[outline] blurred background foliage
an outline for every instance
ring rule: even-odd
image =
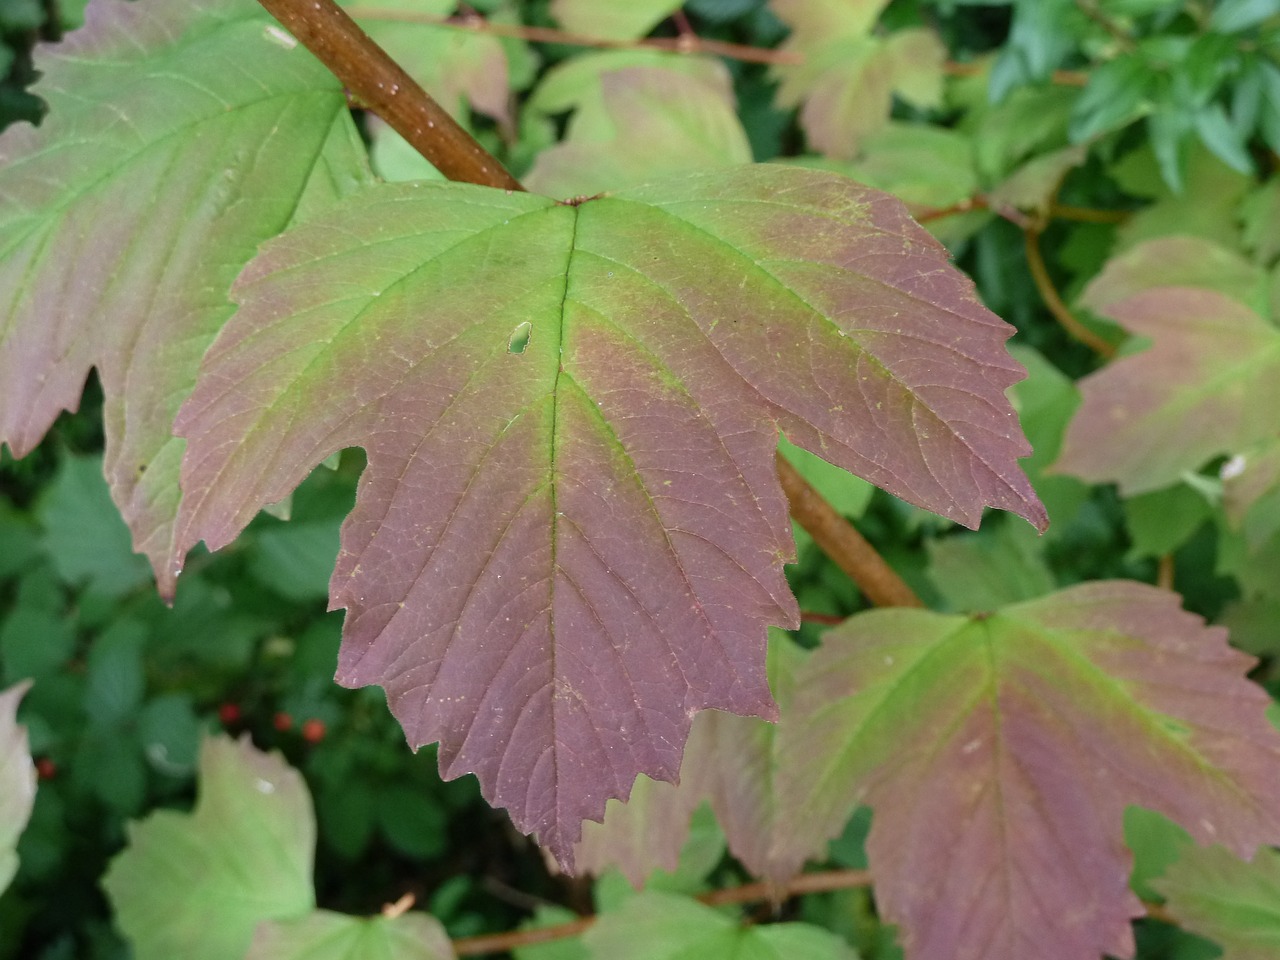
[[[1196,235],[1244,255],[1271,275],[1280,251],[1280,3],[1269,0],[1032,0],[981,4],[955,0],[846,4],[862,21],[814,27],[818,3],[688,0],[679,16],[617,26],[537,0],[477,0],[471,5],[403,0],[394,9],[503,24],[702,38],[806,54],[806,67],[691,57],[640,49],[601,51],[369,16],[365,24],[519,176],[551,190],[589,192],[644,175],[749,159],[822,165],[899,194],[950,247],[988,305],[1019,328],[1013,351],[1031,375],[1013,391],[1036,455],[1025,463],[1054,523],[1043,539],[1011,516],[990,516],[979,533],[960,530],[795,451],[795,460],[935,609],[980,610],[1086,580],[1121,576],[1174,586],[1190,610],[1231,625],[1236,643],[1263,658],[1255,676],[1276,693],[1280,581],[1272,537],[1250,538],[1225,514],[1219,460],[1163,489],[1131,497],[1048,470],[1080,398],[1073,380],[1100,366],[1099,350],[1123,341],[1117,326],[1080,308],[1091,350],[1045,305],[1054,294],[1071,304],[1111,254],[1170,232]],[[39,450],[20,462],[0,452],[0,687],[35,678],[21,711],[41,777],[34,815],[20,843],[21,872],[0,902],[0,960],[128,957],[99,882],[125,840],[125,823],[159,807],[189,808],[201,733],[221,729],[279,750],[304,774],[318,810],[317,901],[327,909],[368,914],[410,892],[456,937],[558,920],[627,898],[620,876],[582,882],[553,875],[538,850],[482,801],[472,778],[441,783],[431,749],[411,754],[378,689],[346,691],[332,683],[342,615],[325,612],[327,578],[363,461],[357,450],[318,470],[276,516],[262,515],[231,548],[191,559],[172,610],[160,603],[102,481],[98,387],[91,381],[79,413],[63,416]],[[84,0],[0,0],[0,126],[39,118],[30,50],[81,23]],[[856,588],[798,531],[799,560],[789,571],[807,621],[797,636],[812,647],[825,625],[866,607]],[[898,956],[892,931],[878,923],[869,891],[857,889],[793,900],[785,912],[847,936],[869,960]],[[711,820],[693,834],[684,875],[659,879],[661,888],[687,891],[744,881]],[[1140,957],[1193,960],[1217,954],[1212,944],[1158,921],[1139,922]],[[391,180],[434,174],[383,126],[363,118],[377,170]],[[1155,876],[1172,828],[1136,816],[1129,834],[1142,871]],[[831,846],[832,865],[865,866],[863,814]],[[570,943],[520,951],[522,958],[581,956]],[[629,140],[633,127],[665,132],[661,142]],[[814,90],[835,90],[835,108],[815,108]],[[687,78],[678,99],[662,94],[672,74]],[[697,108],[696,123],[670,119],[670,110]]]

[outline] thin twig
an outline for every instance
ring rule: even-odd
[[[1049,311],[1068,334],[1091,349],[1104,358],[1111,358],[1115,352],[1114,346],[1083,324],[1066,305],[1053,285],[1040,249],[1040,231],[1034,228],[1024,230],[1026,256],[1031,274],[1036,287]]]
[[[1159,558],[1157,566],[1156,585],[1164,590],[1173,591],[1176,571],[1174,556],[1170,554],[1165,554]]]
[[[779,477],[789,502],[791,515],[813,538],[824,551],[858,586],[870,601],[878,606],[923,607],[923,602],[886,562],[875,549],[782,455],[778,454],[776,460]]]
[[[624,40],[578,34],[540,26],[498,23],[477,15],[443,18],[419,12],[389,8],[356,6],[351,8],[350,13],[356,20],[409,22],[538,42],[606,49],[623,49],[646,48],[670,51],[683,54],[710,54],[746,62],[781,65],[786,64],[797,65],[804,62],[804,56],[794,51],[773,50],[700,37],[695,34],[684,34],[673,38],[653,37],[634,40]]]
[[[396,63],[369,38],[332,0],[260,0],[261,5],[327,66],[360,102],[386,121],[448,179],[520,191],[523,187]]]
[[[835,870],[800,875],[781,885],[767,882],[755,882],[701,894],[696,899],[708,905],[725,905],[764,900],[779,900],[801,895],[871,885],[871,873],[861,870]],[[594,924],[596,916],[586,916],[566,923],[547,927],[468,937],[453,941],[454,951],[459,957],[510,951],[516,948],[562,939],[582,934]]]
[[[1083,87],[1087,85],[1089,80],[1089,73],[1082,71],[1056,70],[1051,73],[1049,78],[1051,82],[1058,85]],[[945,73],[952,76],[963,77],[975,76],[985,72],[987,68],[986,64],[970,62],[947,61],[943,68]]]
[[[847,619],[847,616],[827,614],[810,611],[801,611],[801,622],[825,626],[833,626],[841,624]]]
[[[1081,222],[1107,224],[1116,224],[1126,222],[1132,215],[1131,211],[1087,208],[1068,205],[1053,204],[1049,207],[1048,214],[1049,219],[1060,219]]]

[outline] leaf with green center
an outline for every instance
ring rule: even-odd
[[[315,841],[315,823],[309,795],[301,776],[276,754],[260,753],[246,739],[238,742],[222,737],[205,740],[201,750],[199,799],[191,815],[162,810],[129,827],[129,845],[113,861],[102,883],[114,908],[117,925],[131,941],[137,960],[241,960],[260,921],[300,917],[313,909],[312,865]]]
[[[1028,452],[1004,392],[1021,374],[1003,347],[1010,328],[976,302],[970,282],[895,200],[831,175],[764,165],[673,180],[573,204],[459,184],[380,185],[268,244],[233,292],[243,306],[206,357],[201,384],[175,427],[188,441],[181,546],[228,544],[263,504],[280,500],[324,457],[347,446],[364,446],[369,461],[343,535],[329,603],[348,610],[338,676],[343,685],[382,684],[413,745],[439,740],[442,773],[477,772],[486,795],[567,862],[584,818],[600,819],[607,798],[627,796],[637,773],[671,780],[694,712],[710,708],[772,717],[765,671],[765,626],[798,622],[781,567],[793,551],[786,505],[774,470],[778,434],[911,501],[973,525],[987,503],[1043,523],[1042,509],[1015,460]]]
[[[580,109],[565,140],[541,152],[525,180],[530,189],[556,196],[586,196],[664,176],[750,163],[751,149],[729,95],[689,74],[650,67],[630,67],[602,75],[602,118],[584,118]],[[596,136],[601,129],[614,131],[612,136]],[[660,152],[650,149],[657,143],[664,145]]]
[[[631,898],[618,909],[602,914],[582,938],[594,960],[721,960],[856,960],[857,955],[843,939],[828,931],[801,922],[745,926],[715,910],[687,898],[659,893],[641,893]]]
[[[1132,333],[1152,337],[1152,346],[1137,354],[1124,357],[1079,382],[1083,403],[1070,423],[1054,470],[1094,482],[1116,482],[1126,494],[1150,491],[1175,483],[1185,471],[1194,470],[1216,455],[1237,453],[1275,434],[1275,412],[1280,406],[1280,331],[1236,299],[1202,287],[1158,287],[1108,305],[1105,312]]]
[[[440,923],[432,917],[420,912],[406,913],[393,917],[362,918],[324,911],[317,911],[297,919],[265,922],[259,925],[244,960],[386,960],[453,960],[455,955],[448,937]]]
[[[132,531],[134,547],[152,561],[162,593],[172,593],[171,531],[180,496],[177,483],[183,443],[170,435],[173,416],[193,385],[201,355],[233,309],[225,292],[260,243],[308,209],[349,190],[365,178],[363,155],[339,83],[251,0],[195,0],[191,2],[96,0],[87,9],[87,25],[59,46],[42,48],[35,59],[42,78],[34,90],[49,102],[50,115],[39,128],[19,124],[0,134],[0,368],[0,438],[20,457],[35,447],[61,409],[75,409],[89,368],[97,367],[105,393],[106,471],[114,498]]]
[[[1215,941],[1222,949],[1222,960],[1272,960],[1280,954],[1280,853],[1271,849],[1260,850],[1252,862],[1244,862],[1222,847],[1186,848],[1163,877],[1153,882],[1152,886],[1167,899],[1166,910],[1185,929]]]
[[[798,828],[815,839],[839,833],[853,803],[866,802],[875,811],[867,851],[885,921],[899,924],[911,960],[1097,960],[1100,953],[1133,956],[1129,919],[1143,910],[1127,886],[1131,859],[1122,844],[1125,807],[1132,804],[1158,811],[1186,828],[1200,843],[1221,842],[1242,856],[1280,838],[1280,735],[1265,718],[1270,697],[1244,678],[1254,660],[1226,645],[1226,633],[1179,609],[1177,596],[1139,583],[1103,582],[1079,586],[984,617],[946,616],[925,611],[885,610],[857,616],[825,635],[823,645],[798,672],[794,709],[780,729],[789,768],[778,772],[782,802]]]
[[[0,895],[7,888],[18,868],[17,842],[30,817],[35,798],[37,778],[29,747],[26,729],[16,724],[17,707],[31,683],[23,682],[0,693]]]
[[[598,0],[552,0],[550,9],[552,14],[566,30],[612,39],[629,40],[644,36],[663,20],[681,6],[681,0],[628,0],[622,3],[602,3]]]

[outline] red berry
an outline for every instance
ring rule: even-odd
[[[326,728],[324,722],[315,718],[310,718],[302,725],[301,732],[303,738],[310,743],[315,744],[320,742],[324,737],[326,733]]]
[[[225,702],[219,708],[218,713],[219,719],[223,726],[232,726],[238,723],[242,717],[242,712],[240,707],[237,703],[231,702]]]
[[[293,725],[293,718],[286,712],[280,711],[275,714],[273,720],[273,724],[276,730],[283,732],[290,730]]]
[[[51,780],[56,776],[58,771],[56,763],[50,757],[41,757],[35,761],[38,778],[41,780]]]

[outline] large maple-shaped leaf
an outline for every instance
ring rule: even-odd
[[[1167,486],[1216,455],[1238,453],[1274,434],[1280,401],[1280,330],[1237,300],[1209,288],[1169,286],[1145,290],[1105,307],[1105,312],[1131,332],[1151,337],[1152,345],[1144,351],[1120,359],[1079,382],[1083,403],[1068,427],[1060,457],[1053,469],[1094,482],[1117,482],[1125,493],[1138,493]]]
[[[817,841],[840,830],[854,805],[864,801],[875,811],[867,850],[885,920],[900,925],[908,960],[1095,960],[1102,953],[1132,956],[1131,918],[1142,910],[1127,884],[1132,859],[1122,845],[1124,808],[1132,803],[1163,813],[1204,843],[1219,842],[1243,857],[1280,838],[1280,736],[1264,716],[1270,697],[1243,677],[1253,660],[1227,646],[1226,633],[1179,609],[1177,596],[1136,582],[1103,582],[1079,586],[986,616],[962,617],[893,609],[861,615],[825,635],[823,645],[798,672],[795,708],[780,732],[791,764],[778,772],[783,807],[792,811],[794,828]]]
[[[270,243],[236,283],[241,309],[206,357],[201,384],[176,423],[187,440],[181,546],[227,544],[263,505],[280,499],[333,450],[360,444],[369,458],[331,585],[331,606],[348,608],[338,676],[344,685],[382,684],[413,745],[438,740],[444,775],[476,771],[487,796],[567,861],[584,817],[598,819],[608,798],[626,795],[638,771],[667,780],[675,775],[692,714],[704,708],[772,715],[764,668],[766,624],[794,624],[797,609],[781,572],[792,538],[774,463],[778,432],[909,500],[973,525],[989,503],[1043,522],[1042,508],[1014,461],[1027,450],[1003,390],[1021,374],[1002,345],[1010,329],[976,302],[969,282],[895,200],[834,176],[773,166],[674,180],[573,204],[459,184],[382,185]]]
[[[225,292],[262,240],[281,231],[303,206],[346,191],[364,178],[362,152],[338,82],[251,0],[140,1],[96,0],[86,10],[86,27],[36,56],[42,79],[34,89],[49,102],[50,114],[39,128],[19,124],[0,135],[0,437],[20,457],[36,445],[61,409],[75,409],[90,368],[97,367],[105,392],[106,471],[115,501],[132,530],[135,548],[151,558],[163,593],[172,590],[171,527],[179,498],[177,479],[183,444],[171,436],[172,416],[193,385],[201,354],[233,309]]]

